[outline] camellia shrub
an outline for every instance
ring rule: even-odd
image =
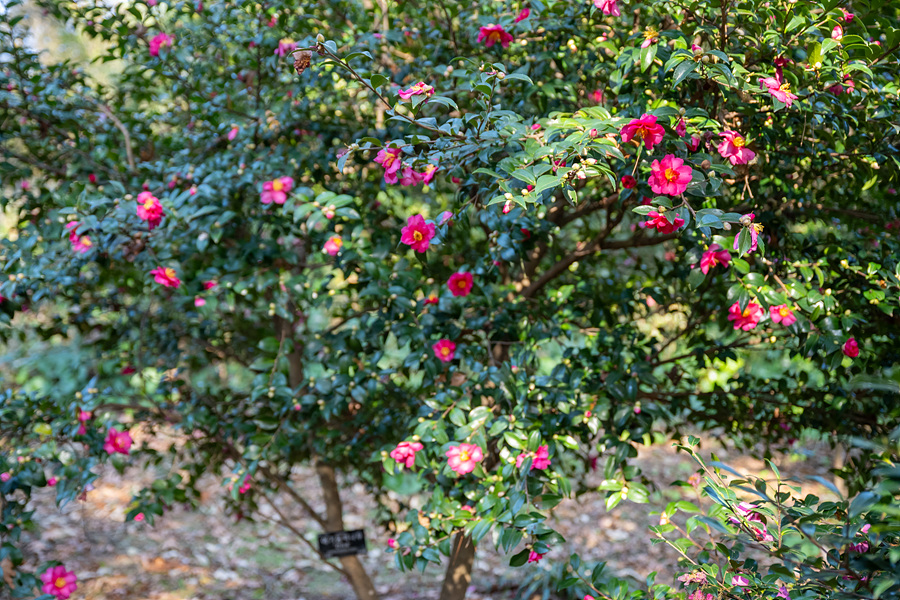
[[[702,433],[769,456],[802,439],[857,445],[841,469],[847,500],[804,498],[786,482],[727,478],[715,463],[692,484],[715,505],[707,514],[689,501],[667,508],[654,532],[684,555],[682,580],[635,589],[573,556],[553,585],[572,598],[691,597],[869,598],[898,596],[896,429],[900,421],[898,138],[898,9],[894,2],[685,1],[414,2],[156,1],[36,0],[46,15],[100,44],[108,78],[34,49],[21,3],[11,0],[0,11],[0,172],[3,208],[11,224],[0,246],[0,334],[16,369],[5,368],[0,407],[0,585],[18,597],[67,598],[77,591],[77,575],[59,563],[35,564],[21,542],[36,528],[28,502],[35,488],[54,487],[60,503],[75,500],[95,481],[101,462],[169,472],[135,497],[126,518],[155,522],[174,504],[198,505],[201,478],[218,476],[236,515],[250,518],[264,505],[316,555],[310,533],[295,529],[290,515],[303,513],[325,531],[343,530],[342,481],[362,482],[380,507],[371,537],[389,537],[398,564],[407,570],[447,561],[443,599],[464,598],[477,546],[494,545],[526,571],[563,542],[550,517],[565,497],[602,493],[610,510],[622,500],[645,502],[650,490],[632,460],[639,447]],[[364,600],[378,596],[362,562],[352,555],[329,562]],[[313,466],[324,496],[311,499],[296,478],[298,465]],[[596,467],[604,476],[599,491],[585,479]],[[161,450],[161,433],[179,440]]]

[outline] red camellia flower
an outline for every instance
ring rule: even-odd
[[[414,250],[418,252],[423,253],[427,251],[429,247],[430,241],[435,235],[435,225],[432,223],[427,223],[421,215],[413,215],[408,217],[407,226],[402,229],[401,234],[401,242],[410,246]]]
[[[74,221],[67,224],[65,228],[69,230],[69,240],[74,251],[83,254],[88,252],[92,248],[93,244],[88,235],[80,236],[76,232],[80,222]]]
[[[676,231],[684,224],[684,219],[681,217],[676,217],[674,223],[670,222],[666,216],[655,211],[651,211],[647,216],[651,218],[643,224],[646,227],[651,227],[656,228],[659,233],[666,234],[674,233]]]
[[[664,136],[664,128],[658,124],[656,116],[648,114],[644,114],[638,119],[634,119],[624,126],[620,133],[623,142],[627,142],[638,138],[642,140],[647,149],[650,150],[662,141]]]
[[[635,188],[637,184],[637,180],[633,176],[629,175],[623,175],[621,180],[623,187],[627,189],[631,189]]]
[[[521,468],[522,465],[527,458],[532,458],[531,470],[543,470],[549,467],[551,463],[549,456],[549,449],[547,445],[541,445],[535,452],[523,453],[517,456],[516,463],[516,468]]]
[[[453,295],[465,297],[469,294],[473,285],[473,275],[469,272],[462,272],[451,275],[447,283],[447,285]]]
[[[783,304],[782,305],[770,307],[770,317],[772,318],[773,322],[782,324],[787,327],[795,323],[797,319],[792,310],[787,305]]]
[[[374,161],[380,165],[385,169],[384,176],[385,183],[394,184],[398,181],[397,173],[402,166],[401,153],[401,148],[383,148],[378,153]]]
[[[342,248],[343,242],[341,236],[336,235],[329,238],[326,242],[323,247],[323,251],[330,255],[330,256],[334,256],[338,254]]]
[[[456,344],[448,339],[441,339],[432,346],[435,356],[443,362],[448,362],[452,361],[455,355]]]
[[[203,287],[205,290],[209,290],[214,288],[218,286],[217,282],[213,280],[208,281],[202,283]]]
[[[530,9],[526,7],[522,9],[518,15],[513,21],[517,23],[529,17],[530,13]]]
[[[690,166],[685,165],[683,160],[670,154],[665,156],[662,160],[654,160],[651,166],[651,175],[648,181],[653,192],[657,194],[678,195],[685,191],[692,178],[692,170]]]
[[[297,45],[292,39],[286,38],[282,38],[279,42],[274,54],[282,58],[288,54],[292,52],[297,49]]]
[[[414,96],[423,94],[427,96],[430,96],[434,94],[434,88],[422,82],[418,82],[406,90],[399,90],[398,95],[404,100],[408,100]]]
[[[147,222],[149,230],[152,230],[159,225],[164,215],[164,211],[162,206],[158,199],[149,192],[145,191],[137,195],[137,213],[138,217]]]
[[[273,203],[281,205],[285,203],[288,193],[293,188],[294,180],[290,177],[281,177],[270,181],[264,182],[261,194],[260,199],[263,204],[268,204]]]
[[[734,330],[740,329],[744,331],[748,331],[754,329],[764,314],[763,310],[759,304],[754,301],[750,301],[745,309],[741,312],[739,302],[735,302],[729,309],[729,313],[728,320],[734,322]]]
[[[438,295],[432,292],[424,299],[424,305],[436,305],[439,303],[439,299]]]
[[[94,173],[90,173],[88,177],[90,183],[92,184],[96,184],[97,182],[97,178],[95,174]]]
[[[617,4],[617,0],[594,0],[594,6],[599,9],[605,14],[615,16],[620,16],[620,10]]]
[[[791,93],[789,83],[784,81],[780,73],[775,76],[760,79],[761,88],[766,90],[775,98],[789,107],[792,105],[793,100],[798,99],[797,95]]]
[[[400,442],[395,449],[390,452],[390,457],[395,460],[398,464],[405,466],[407,468],[412,468],[414,464],[416,453],[424,448],[420,442]]]
[[[109,431],[104,443],[104,450],[110,454],[118,453],[128,455],[133,442],[129,432],[125,431],[120,432],[112,427]]]
[[[45,594],[51,595],[60,600],[67,600],[77,589],[77,577],[74,572],[66,571],[64,566],[60,565],[51,568],[44,572],[40,578],[43,584],[41,591]]]
[[[448,463],[451,469],[460,475],[464,475],[473,471],[477,463],[483,461],[483,450],[477,445],[465,443],[460,443],[459,445],[450,447],[445,454],[448,458]]]
[[[513,36],[506,31],[501,25],[490,24],[480,28],[479,34],[477,40],[479,42],[483,42],[488,49],[499,42],[503,48],[508,48],[509,44],[514,40]]]
[[[730,253],[714,243],[708,250],[703,253],[700,262],[701,271],[706,274],[714,267],[719,264],[726,267],[730,264]]]
[[[544,558],[545,554],[540,554],[533,550],[531,550],[527,561],[529,563],[533,563],[538,562]]]
[[[746,147],[746,140],[738,132],[730,130],[726,130],[719,135],[725,139],[719,144],[717,149],[722,157],[728,159],[732,165],[745,164],[749,163],[756,155],[753,151]]]
[[[172,46],[175,38],[163,32],[161,32],[152,38],[149,43],[149,54],[155,57],[159,56],[160,49],[164,48],[168,48]]]
[[[856,358],[859,354],[859,347],[857,342],[854,337],[849,337],[846,341],[843,346],[842,350],[845,355],[851,358]]]
[[[156,282],[166,287],[178,288],[181,283],[180,279],[178,278],[174,269],[170,268],[165,268],[160,266],[150,272]]]

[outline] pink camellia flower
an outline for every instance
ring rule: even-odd
[[[868,533],[871,527],[871,524],[866,524],[860,529],[860,533],[866,534],[867,533]]]
[[[757,250],[758,246],[758,238],[760,233],[763,229],[763,225],[751,222],[755,219],[755,213],[749,213],[745,216],[749,218],[749,224],[747,225],[751,238],[751,245],[748,250],[748,254]],[[739,235],[736,235],[733,246],[735,251],[739,251]]]
[[[774,541],[774,537],[768,532],[766,526],[764,525],[760,527],[751,527],[756,541],[761,542],[770,542]]]
[[[690,152],[695,152],[699,149],[701,141],[702,141],[700,137],[696,134],[692,134],[689,140],[685,142],[687,147]]]
[[[65,228],[69,230],[69,240],[74,251],[83,254],[88,252],[92,248],[93,244],[88,235],[80,236],[76,232],[80,222],[74,221],[67,224]]]
[[[787,589],[785,586],[781,586],[778,593],[776,594],[776,598],[780,598],[784,600],[790,600],[790,597]]]
[[[144,513],[139,513],[134,516],[134,521],[140,522],[144,521],[145,517]]]
[[[398,95],[404,100],[409,100],[411,97],[424,94],[428,97],[434,94],[434,89],[433,87],[422,82],[418,82],[406,90],[399,90]]]
[[[531,550],[528,559],[527,563],[534,563],[538,562],[544,558],[545,554],[538,554],[535,550]]]
[[[678,195],[684,192],[692,179],[692,170],[690,166],[684,164],[683,160],[670,154],[665,156],[662,160],[654,160],[651,165],[651,175],[648,180],[652,191],[657,194]]]
[[[831,35],[832,39],[837,42],[841,42],[843,35],[843,27],[839,24],[833,28]]]
[[[0,482],[4,482],[2,483],[8,482],[11,478],[11,474],[8,472],[2,472],[4,473],[0,473]]]
[[[468,505],[464,505],[460,507],[460,510],[462,510],[470,513],[475,514],[475,510],[472,506]]]
[[[659,233],[666,234],[671,234],[678,230],[684,223],[684,219],[681,217],[676,217],[674,223],[670,222],[666,216],[655,211],[651,211],[647,216],[651,218],[643,224],[646,227],[651,227],[656,228]]]
[[[732,579],[732,585],[742,587],[749,586],[749,581],[746,577],[739,575],[735,575]]]
[[[700,262],[700,266],[701,270],[704,274],[708,274],[709,270],[720,264],[725,267],[728,267],[730,260],[730,253],[714,243],[708,250],[703,253]]]
[[[326,242],[323,247],[323,252],[325,252],[331,256],[336,256],[340,251],[342,247],[343,243],[342,238],[336,235],[329,238]]]
[[[591,98],[595,103],[599,104],[604,101],[604,92],[600,89],[595,89],[591,94]],[[598,137],[595,135],[591,135],[592,138]],[[596,131],[595,129],[591,131]]]
[[[685,137],[687,131],[686,124],[683,118],[680,118],[676,125],[675,130],[676,134],[680,137]]]
[[[688,584],[697,583],[702,584],[706,584],[707,580],[706,572],[701,571],[697,571],[692,573],[683,575],[677,578],[680,582]]]
[[[155,269],[150,271],[150,274],[154,276],[154,280],[165,287],[179,288],[181,282],[179,278],[178,278],[174,269],[170,268],[165,268],[160,266]]]
[[[41,590],[44,594],[48,594],[53,596],[60,600],[67,600],[77,589],[77,577],[74,572],[66,571],[64,566],[60,565],[51,568],[44,572],[40,577],[43,584]]]
[[[626,189],[631,189],[635,188],[637,184],[637,180],[633,176],[629,175],[625,175],[621,177],[622,186]]]
[[[842,14],[842,20],[847,23],[851,22],[854,18],[855,14],[848,11],[842,8],[838,9],[841,10]]]
[[[450,222],[454,214],[450,211],[444,211],[439,214],[437,221],[438,225],[442,226],[446,223]]]
[[[47,485],[51,487],[55,487],[59,480],[55,477],[50,477],[47,481]]]
[[[218,283],[214,280],[210,280],[202,283],[202,285],[205,290],[209,290],[214,288],[218,286]]]
[[[239,127],[235,126],[232,126],[227,135],[227,140],[232,141],[235,139],[239,132]]]
[[[103,446],[104,450],[111,455],[117,453],[128,455],[133,442],[129,432],[124,430],[120,432],[116,428],[111,428],[108,433]]]
[[[404,186],[410,186],[417,185],[421,181],[419,173],[415,171],[410,165],[404,165],[402,168],[399,183]]]
[[[279,42],[274,54],[282,58],[288,54],[292,52],[297,49],[297,44],[293,40],[289,38],[282,38]]]
[[[88,175],[89,182],[92,184],[96,184],[97,182],[97,178],[95,174],[93,173],[92,173]]]
[[[770,307],[770,316],[773,322],[782,324],[787,327],[795,323],[797,319],[792,309],[791,309],[785,304]]]
[[[446,452],[448,463],[451,469],[460,475],[464,475],[473,471],[477,463],[480,463],[483,459],[483,453],[480,446],[466,443],[461,443],[457,446],[451,446]]]
[[[617,4],[617,0],[594,0],[594,6],[598,9],[600,9],[605,15],[620,16],[620,10]]]
[[[269,181],[263,183],[263,191],[261,192],[260,199],[263,204],[269,204],[273,203],[283,205],[286,201],[287,195],[291,190],[295,181],[290,177],[285,176]]]
[[[865,553],[869,550],[869,545],[866,541],[855,544],[850,544],[847,549],[852,552]]]
[[[245,494],[251,489],[252,485],[252,479],[249,474],[245,476],[242,484],[238,490],[239,494]]]
[[[137,195],[137,214],[140,219],[147,221],[149,230],[152,230],[159,225],[163,217],[165,216],[163,208],[159,200],[148,191],[144,191]]]
[[[401,231],[401,243],[409,245],[415,252],[423,253],[427,251],[430,245],[430,241],[435,235],[435,225],[432,223],[427,223],[421,215],[412,215],[408,217],[407,226],[403,227]]]
[[[854,337],[849,337],[845,342],[842,348],[843,353],[847,356],[851,358],[856,358],[859,354],[859,347],[857,342]]]
[[[624,126],[620,133],[623,142],[628,142],[634,139],[640,138],[648,150],[652,150],[653,147],[662,141],[665,133],[664,128],[658,124],[656,116],[648,114],[644,114],[638,119],[634,119]]]
[[[392,538],[390,538],[387,543],[388,547],[392,549],[396,549],[398,546],[398,544],[396,540]]]
[[[435,305],[439,304],[439,298],[436,293],[432,292],[426,297],[424,301],[424,305]]]
[[[508,48],[510,44],[514,39],[512,35],[507,32],[501,25],[491,24],[480,28],[477,42],[484,42],[485,47],[489,48],[498,43],[504,48]]]
[[[473,285],[473,275],[469,272],[453,273],[448,280],[447,285],[453,296],[464,297],[470,293]]]
[[[206,300],[200,296],[196,296],[194,300],[194,305],[199,308],[205,306],[206,302]]]
[[[746,140],[738,132],[731,130],[726,130],[719,135],[725,139],[717,147],[721,156],[729,160],[732,165],[745,164],[749,163],[756,155],[753,151],[746,147]]]
[[[412,468],[414,465],[416,453],[424,448],[420,442],[400,442],[395,449],[390,452],[390,457],[403,466],[407,468]]]
[[[744,331],[749,331],[755,328],[764,314],[763,310],[759,304],[751,300],[742,312],[738,302],[735,302],[729,309],[728,321],[734,321],[734,330],[740,329]]]
[[[397,173],[402,166],[401,153],[401,148],[383,148],[378,153],[375,159],[376,163],[381,165],[385,169],[384,176],[385,183],[393,184],[397,182]]]
[[[532,458],[531,470],[543,470],[549,467],[551,463],[549,456],[549,449],[547,445],[541,445],[535,452],[523,453],[519,454],[516,459],[516,467],[520,469],[522,465],[527,458]]]
[[[80,424],[80,426],[76,434],[77,435],[85,435],[87,430],[85,423],[92,418],[92,413],[88,411],[80,410],[77,418]],[[124,368],[121,374],[126,374]],[[134,371],[132,368],[132,374]]]
[[[436,165],[429,164],[424,167],[424,170],[419,173],[419,180],[426,185],[429,185],[433,179],[438,169]]]
[[[789,83],[783,80],[779,73],[777,76],[764,78],[760,79],[761,88],[766,90],[776,99],[783,103],[789,108],[792,104],[793,100],[799,99],[797,95],[791,93]]]
[[[530,8],[527,7],[522,9],[518,15],[513,21],[517,23],[523,20],[524,20],[530,16]]]
[[[452,361],[455,355],[456,344],[448,339],[441,339],[432,346],[435,356],[443,362],[448,362]]]
[[[149,43],[149,54],[154,57],[158,57],[159,53],[162,48],[169,48],[173,45],[175,37],[162,32],[152,38]]]
[[[656,28],[647,26],[643,34],[644,40],[641,45],[641,48],[647,48],[655,43],[659,42],[659,32]]]

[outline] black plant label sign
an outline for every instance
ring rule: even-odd
[[[367,553],[365,537],[363,530],[354,530],[352,531],[343,531],[323,534],[318,536],[318,543],[319,551],[324,558],[328,558],[353,555],[363,554]]]

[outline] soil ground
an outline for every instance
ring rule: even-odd
[[[152,472],[130,471],[121,476],[109,468],[85,500],[57,510],[51,493],[44,493],[34,500],[44,531],[28,543],[28,552],[39,560],[58,559],[79,575],[79,588],[72,600],[341,600],[353,598],[349,585],[334,571],[321,564],[303,543],[269,522],[237,522],[225,514],[220,481],[210,481],[204,494],[208,499],[198,512],[175,508],[151,526],[146,523],[123,523],[124,513],[133,493],[154,478]],[[658,487],[646,505],[624,502],[608,513],[599,493],[564,502],[555,513],[558,527],[568,543],[551,551],[540,564],[515,569],[508,566],[508,559],[483,543],[478,552],[469,600],[512,600],[523,579],[565,560],[571,552],[579,552],[584,559],[606,561],[609,572],[643,581],[650,572],[659,572],[657,581],[671,584],[678,556],[665,545],[652,545],[647,527],[658,523],[658,516],[651,516],[672,499],[697,499],[692,490],[669,485],[676,480],[686,480],[696,469],[689,457],[670,448],[659,446],[642,451],[637,463]],[[402,573],[395,565],[393,556],[384,552],[388,534],[366,527],[370,550],[364,561],[383,600],[426,600],[438,597],[442,574],[437,568],[421,573]],[[826,497],[830,495],[823,487],[806,479],[813,474],[829,478],[830,450],[812,446],[775,459],[783,477],[796,477],[807,491]],[[344,491],[347,529],[363,528],[372,509],[362,490]],[[743,473],[765,474],[763,462],[715,447],[720,459]],[[312,497],[316,494],[314,473],[301,470],[293,480]],[[301,531],[314,531],[302,518],[292,523]],[[595,485],[602,479],[598,472],[590,481]]]

